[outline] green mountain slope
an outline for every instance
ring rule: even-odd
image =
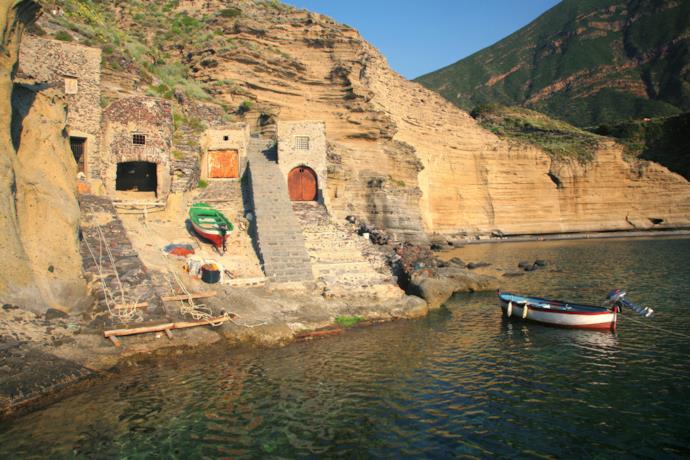
[[[670,115],[690,110],[690,0],[565,0],[525,27],[497,43],[456,63],[416,79],[422,84],[439,92],[450,101],[467,110],[481,104],[494,103],[523,106],[542,111],[580,126],[586,126],[649,117]]]

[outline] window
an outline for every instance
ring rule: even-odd
[[[70,143],[71,149],[78,167],[78,172],[85,172],[85,148],[86,138],[76,137],[70,137]]]
[[[308,136],[296,136],[295,139],[295,149],[300,150],[309,150],[309,140],[310,140]]]
[[[224,135],[223,137],[223,141],[229,141],[229,137],[228,135]]]
[[[145,145],[146,143],[146,136],[143,134],[133,134],[132,141],[133,144],[138,145]]]
[[[77,94],[78,90],[78,82],[77,78],[73,77],[64,77],[64,88],[65,94]]]

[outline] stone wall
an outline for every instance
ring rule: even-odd
[[[67,105],[67,130],[69,135],[86,138],[85,151],[85,174],[89,177],[98,179],[102,168],[99,150],[100,146],[101,109],[100,102],[101,91],[100,86],[101,49],[26,35],[23,39],[20,47],[18,77],[21,79],[53,86],[64,94]]]
[[[323,201],[327,185],[327,168],[325,123],[317,121],[301,121],[295,122],[287,121],[279,121],[277,125],[278,155],[278,161],[280,169],[286,178],[291,170],[299,166],[307,166],[315,171],[317,177],[319,200]],[[297,148],[297,137],[308,137],[308,149]]]
[[[219,180],[209,178],[209,152],[220,150],[237,150],[239,157],[239,179],[243,176],[247,163],[247,149],[250,133],[249,126],[244,123],[235,123],[206,130],[202,137],[200,144],[202,152],[201,167],[201,178],[208,180]]]
[[[157,189],[156,193],[159,200],[164,200],[171,191],[171,151],[173,130],[172,111],[172,104],[168,101],[154,98],[140,97],[133,97],[118,100],[110,104],[103,112],[103,128],[102,133],[103,139],[104,165],[102,174],[106,188],[110,193],[115,193],[117,170],[117,164],[121,162],[140,161],[155,163],[157,167]],[[143,134],[145,138],[145,145],[133,144],[133,134]]]

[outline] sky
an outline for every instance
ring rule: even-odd
[[[524,26],[558,3],[558,0],[333,0],[283,0],[288,4],[329,16],[358,30],[364,38],[378,48],[388,60],[390,66],[409,80],[451,64],[498,41]]]

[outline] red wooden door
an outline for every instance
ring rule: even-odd
[[[317,180],[316,175],[312,169],[305,166],[301,166],[291,170],[288,176],[288,187],[290,199],[293,201],[314,201],[317,197]]]
[[[238,150],[218,150],[218,151],[209,151],[209,178],[239,178],[239,171]]]

